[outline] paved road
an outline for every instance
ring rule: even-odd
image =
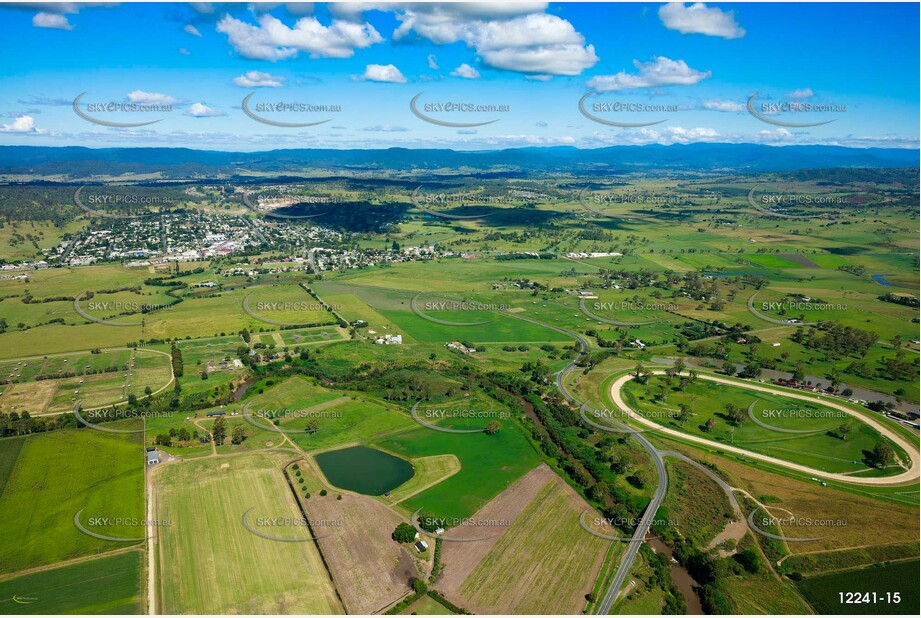
[[[626,375],[616,380],[611,386],[611,395],[613,402],[642,424],[657,428],[659,433],[674,436],[686,441],[698,443],[714,449],[734,453],[818,477],[839,481],[852,485],[871,485],[876,486],[901,485],[914,482],[921,478],[918,449],[899,433],[873,419],[837,402],[784,391],[754,383],[747,383],[719,377],[699,374],[698,378],[759,392],[763,392],[824,405],[844,412],[857,418],[900,446],[908,456],[911,464],[909,469],[895,476],[872,478],[827,472],[729,445],[712,441],[677,430],[662,426],[634,412],[626,405],[621,396],[621,389],[633,376]],[[663,370],[655,370],[651,374],[664,374]]]
[[[656,465],[658,484],[652,499],[643,514],[619,566],[614,578],[597,608],[596,613],[605,615],[609,613],[631,569],[639,549],[666,494],[668,485],[667,471],[661,454],[642,434],[633,431],[626,425],[612,419],[607,419],[615,427],[633,435],[648,452]],[[565,367],[557,373],[555,382],[558,389],[565,398],[578,407],[584,405],[565,386],[565,376],[575,365],[582,356],[588,353],[589,347],[588,341],[581,335],[575,332],[531,318],[507,312],[501,312],[512,317],[546,327],[574,338],[579,342],[581,349],[579,354]]]

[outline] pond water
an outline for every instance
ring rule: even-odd
[[[671,561],[671,571],[672,579],[681,592],[685,599],[687,606],[687,615],[703,615],[704,613],[700,599],[695,590],[697,583],[690,575],[686,569],[675,561]],[[673,558],[673,551],[659,539],[654,537],[646,538],[646,544],[650,546],[656,553],[665,553],[669,558]]]
[[[879,274],[877,274],[870,276],[873,280],[882,285],[891,287],[894,285],[888,281],[884,276]]]
[[[376,449],[364,447],[350,447],[344,449],[329,451],[316,455],[315,458],[322,471],[331,484],[337,487],[367,495],[382,495],[392,490],[412,478],[414,474],[414,467],[407,461]]]

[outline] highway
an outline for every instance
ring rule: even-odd
[[[639,549],[666,494],[668,485],[667,472],[662,455],[641,433],[637,433],[624,424],[612,419],[608,419],[613,426],[611,432],[632,434],[651,456],[656,466],[658,482],[655,493],[643,514],[617,570],[614,578],[596,609],[597,614],[608,615],[631,569]],[[565,386],[565,376],[576,364],[581,357],[588,353],[589,347],[587,340],[581,335],[575,332],[534,319],[503,311],[503,314],[539,325],[570,336],[579,342],[581,349],[579,354],[565,367],[557,373],[555,382],[558,389],[565,398],[578,407],[584,405]]]

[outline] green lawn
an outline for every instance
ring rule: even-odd
[[[857,570],[839,572],[805,579],[797,585],[820,614],[896,614],[919,615],[919,561],[910,561],[878,566]],[[862,593],[870,593],[870,601],[857,604],[842,603],[841,593],[861,593],[861,600],[866,601]],[[895,596],[887,596],[895,593],[899,594],[899,602],[895,602]],[[871,597],[876,592],[876,601]]]
[[[461,470],[446,480],[404,501],[399,505],[410,512],[423,507],[426,512],[447,517],[468,517],[540,462],[541,458],[524,436],[516,421],[500,421],[502,428],[497,434],[490,436],[484,433],[466,434],[452,434],[419,427],[372,443],[392,453],[411,458],[452,453],[460,460]]]
[[[141,570],[143,554],[137,550],[22,576],[0,582],[0,614],[40,615],[59,614],[141,614]]]
[[[679,392],[676,380],[668,387],[664,376],[652,376],[645,386],[631,379],[623,388],[626,403],[634,410],[649,417],[656,422],[694,435],[830,472],[849,472],[867,469],[864,456],[882,439],[879,433],[853,416],[810,402],[788,399],[778,395],[759,393],[699,379]],[[727,420],[724,405],[733,404],[745,410],[755,401],[754,416],[772,428],[761,427],[746,415],[737,427]],[[678,411],[680,404],[688,405],[692,411],[690,419],[683,424],[669,416]],[[828,434],[847,423],[851,428],[845,439]],[[791,434],[771,428],[816,431],[808,434]],[[872,474],[896,474],[902,469],[894,466]],[[712,419],[716,424],[708,431],[705,426]]]
[[[0,500],[0,517],[4,522],[4,533],[0,539],[0,573],[16,571],[127,546],[124,542],[103,541],[80,532],[74,525],[74,515],[83,508],[81,523],[93,532],[114,537],[139,538],[147,535],[145,527],[103,522],[89,523],[93,518],[124,518],[143,519],[144,503],[144,454],[140,434],[113,434],[84,429],[59,431],[30,436],[21,440],[0,440],[0,449],[13,448],[20,441],[21,450]],[[136,421],[126,421],[106,427],[138,426]]]

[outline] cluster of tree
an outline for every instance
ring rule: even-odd
[[[532,252],[510,252],[498,254],[494,257],[498,261],[522,260],[537,259],[555,259],[556,255],[550,252],[537,252],[536,254]]]
[[[214,422],[212,429],[212,439],[215,445],[220,446],[225,442],[227,434],[227,425],[224,416],[219,416]]]
[[[640,549],[645,559],[652,569],[652,573],[648,587],[661,589],[664,593],[664,603],[661,611],[661,615],[685,615],[687,611],[687,605],[683,595],[674,582],[671,575],[671,566],[669,556],[663,552],[659,553],[653,552],[647,545],[643,544]]]
[[[884,468],[892,464],[895,458],[895,452],[891,445],[885,441],[880,441],[876,443],[871,451],[865,453],[865,462],[872,466],[879,468]]]
[[[18,436],[69,428],[76,428],[78,424],[73,414],[69,413],[61,415],[32,417],[28,411],[14,412],[0,412],[0,437]]]
[[[418,533],[413,526],[405,522],[401,522],[396,527],[391,536],[393,540],[399,543],[408,543],[413,541]]]
[[[178,347],[174,342],[171,346],[171,359],[173,374],[177,380],[184,375],[184,368],[181,350]]]
[[[491,372],[484,377],[492,383],[495,396],[501,400],[503,392],[523,399],[532,406],[535,416],[541,421],[532,425],[532,435],[546,455],[554,459],[562,471],[568,475],[585,496],[597,504],[605,516],[625,521],[636,519],[645,506],[645,501],[622,488],[616,480],[626,472],[628,460],[614,454],[620,447],[627,448],[627,438],[615,439],[603,439],[594,445],[586,440],[590,434],[578,413],[554,395],[542,393],[538,385],[521,375]]]
[[[905,306],[917,308],[919,307],[919,299],[913,296],[898,295],[890,293],[884,295],[878,296],[878,299],[885,302],[893,303]]]
[[[865,356],[869,350],[878,341],[878,335],[872,332],[848,326],[835,322],[822,322],[806,331],[799,326],[791,337],[792,341],[801,344],[810,349],[822,350],[833,357],[838,357],[850,355]]]
[[[172,426],[166,434],[158,434],[155,440],[155,444],[167,447],[172,446],[174,440],[181,442],[187,442],[191,440],[199,440],[199,433],[196,429],[190,433],[187,428],[183,427],[177,429]]]

